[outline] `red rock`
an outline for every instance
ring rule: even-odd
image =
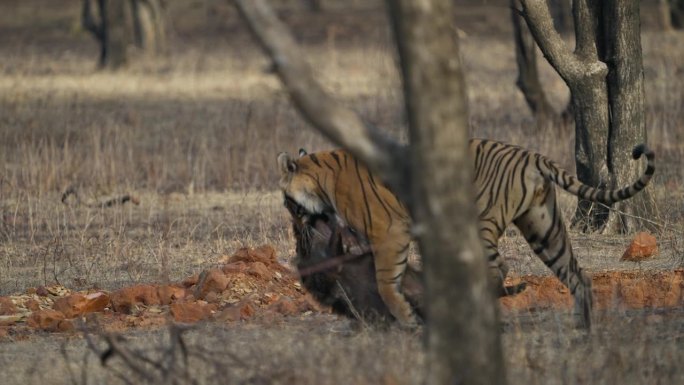
[[[239,321],[241,318],[240,306],[232,306],[228,307],[217,314],[216,314],[214,318],[219,321],[224,322],[232,322]]]
[[[215,310],[215,306],[207,304],[203,304],[194,302],[196,303],[174,303],[170,305],[170,311],[176,322],[189,323],[193,323],[208,318],[212,315],[212,311]]]
[[[65,319],[58,322],[56,331],[63,332],[69,332],[74,330],[75,328],[73,324],[72,320]]]
[[[637,262],[651,257],[658,254],[657,239],[652,235],[645,232],[641,232],[636,234],[632,242],[622,256],[621,260],[632,261]]]
[[[67,318],[73,318],[87,313],[100,312],[104,310],[110,303],[110,298],[106,293],[100,292],[95,292],[97,293],[84,294],[77,293],[56,299],[53,306],[53,309],[61,312]]]
[[[258,261],[253,263],[249,266],[246,272],[249,274],[265,280],[270,280],[273,276],[273,272],[263,263]]]
[[[27,309],[31,311],[36,311],[40,310],[40,302],[32,298],[29,298],[24,304]]]
[[[188,288],[193,286],[198,283],[199,278],[199,274],[195,274],[186,278],[182,281],[182,285],[186,288]]]
[[[206,294],[204,298],[208,303],[216,303],[220,302],[221,298],[217,293],[213,292],[210,292]]]
[[[36,293],[37,295],[45,297],[48,296],[49,292],[48,291],[44,286],[41,286],[36,289]]]
[[[156,287],[152,285],[138,285],[122,289],[111,294],[111,302],[113,311],[130,314],[138,304],[143,304],[148,306],[161,304],[158,292]]]
[[[254,310],[252,306],[248,303],[241,303],[228,307],[223,310],[214,317],[216,320],[226,322],[233,322],[250,318],[254,315]]]
[[[244,272],[247,270],[247,266],[244,262],[240,261],[236,262],[235,262],[224,265],[222,268],[223,273],[227,275]]]
[[[240,315],[242,320],[249,318],[253,316],[255,312],[253,307],[248,303],[246,303],[240,307]]]
[[[0,327],[0,341],[8,336],[8,328],[4,327]]]
[[[265,259],[271,261],[276,261],[276,251],[274,247],[270,245],[263,245],[254,249],[254,253],[260,256],[260,258]]]
[[[10,298],[6,297],[0,297],[0,315],[11,315],[13,314],[17,311],[16,307]]]
[[[264,245],[254,249],[246,247],[238,249],[233,256],[229,259],[229,263],[239,262],[240,261],[250,263],[258,261],[267,264],[267,265],[276,261],[276,254],[275,250],[272,246],[268,245]]]
[[[32,328],[41,330],[50,331],[58,331],[60,327],[60,321],[63,321],[65,319],[64,314],[58,311],[50,309],[46,309],[35,312],[33,312],[27,321],[28,326]]]
[[[158,287],[158,294],[162,305],[168,305],[179,300],[183,300],[186,296],[186,290],[182,287],[167,285]]]
[[[210,269],[202,272],[196,285],[194,294],[195,298],[204,298],[209,292],[219,293],[223,292],[227,287],[229,283],[229,280],[221,270],[217,269]]]
[[[280,314],[285,315],[293,315],[299,313],[298,306],[289,298],[284,297],[279,300],[270,306],[269,309]]]

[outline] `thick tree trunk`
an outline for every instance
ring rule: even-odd
[[[465,87],[457,41],[452,28],[452,5],[450,0],[416,2],[412,0],[389,1],[401,62],[410,130],[411,155],[412,215],[418,236],[425,274],[425,301],[427,324],[427,384],[506,384],[505,372],[493,293],[488,284],[487,271],[477,227],[477,216],[472,189],[472,160],[468,148],[468,119]]]
[[[155,53],[161,53],[166,51],[166,33],[165,18],[161,4],[159,0],[97,0],[97,18],[92,5],[95,0],[83,0],[82,24],[85,29],[93,34],[100,46],[99,67],[114,70],[124,67],[128,62],[128,48],[132,43],[146,52]]]
[[[127,48],[130,41],[130,36],[128,29],[130,18],[130,11],[127,0],[97,0],[97,17],[93,9],[93,4],[94,0],[84,0],[82,11],[82,24],[85,30],[89,31],[93,35],[100,45],[100,54],[98,64],[100,68],[105,68],[115,70],[125,66],[128,61]]]
[[[585,79],[581,84],[570,86],[575,117],[575,157],[576,173],[579,180],[588,185],[598,187],[607,187],[610,180],[607,158],[607,148],[603,145],[596,144],[606,143],[608,139],[607,131],[609,115],[607,100],[607,88],[603,77],[598,75],[593,78]],[[577,209],[572,223],[582,231],[587,232],[601,228],[608,218],[609,211],[606,207],[592,202],[579,199]]]
[[[684,0],[670,0],[669,4],[670,8],[671,22],[672,26],[676,29],[684,29]]]
[[[150,54],[157,54],[165,52],[166,48],[166,33],[165,18],[163,12],[163,8],[159,0],[130,0],[135,45],[143,51]]]
[[[312,77],[311,69],[303,59],[291,36],[263,0],[234,0],[252,30],[274,62],[276,71],[300,112],[319,130],[336,143],[343,146],[381,176],[411,209],[415,219],[426,275],[426,293],[428,361],[428,384],[506,384],[495,302],[488,282],[486,266],[476,226],[477,222],[472,191],[472,162],[468,152],[466,95],[458,49],[451,25],[452,7],[451,0],[429,0],[418,2],[407,0],[389,1],[402,67],[412,143],[408,151],[366,124],[352,111],[334,101]]]
[[[644,115],[644,94],[640,23],[639,0],[608,0],[604,4],[602,19],[606,36],[606,47],[604,60],[608,65],[608,90],[610,97],[610,123],[607,153],[609,171],[612,175],[611,186],[618,187],[627,185],[637,179],[644,173],[645,165],[641,162],[636,162],[631,159],[631,151],[635,145],[647,142]],[[654,211],[654,204],[649,188],[627,201],[620,202],[614,205],[615,211],[611,212],[610,218],[604,231],[614,233],[632,231],[641,228],[650,228],[652,222],[644,219],[652,218]]]
[[[568,83],[575,114],[575,162],[578,179],[588,185],[596,187],[608,187],[610,182],[609,170],[607,160],[607,148],[609,120],[608,99],[608,89],[606,84],[607,66],[596,72],[584,71],[581,77]],[[597,63],[603,46],[598,18],[600,10],[595,0],[576,0],[573,4],[573,14],[575,18],[575,28],[577,40],[576,55],[588,63]],[[579,199],[573,223],[577,227],[586,232],[600,229],[608,219],[609,211],[605,206]]]
[[[516,84],[521,91],[536,120],[537,126],[537,130],[542,131],[560,121],[560,116],[554,111],[545,94],[539,78],[539,73],[537,63],[537,45],[522,17],[517,13],[520,6],[519,0],[510,0],[512,20],[514,31],[518,76]]]
[[[634,162],[630,157],[633,146],[646,142],[643,112],[643,74],[639,25],[639,0],[620,1],[578,0],[573,1],[576,41],[576,51],[572,54],[552,29],[547,7],[542,0],[520,0],[525,11],[524,15],[536,40],[551,63],[568,85],[571,90],[576,126],[576,167],[579,180],[588,185],[609,188],[623,187],[637,179],[644,168],[641,162]],[[584,231],[601,229],[605,232],[630,232],[644,226],[648,227],[651,222],[645,219],[653,216],[653,201],[647,190],[629,200],[615,205],[618,211],[610,211],[603,206],[580,200],[574,221]]]
[[[673,30],[672,17],[670,9],[669,0],[658,0],[658,11],[660,22],[660,26],[663,31],[669,31]]]
[[[563,34],[572,32],[573,27],[572,4],[572,0],[549,0],[549,5],[554,23],[557,30]]]
[[[128,62],[127,48],[130,40],[130,35],[128,31],[128,9],[126,0],[99,0],[100,5],[102,12],[102,19],[104,34],[102,52],[100,60],[100,66],[104,68],[115,70],[125,66]]]
[[[305,3],[308,9],[312,12],[319,12],[323,11],[323,7],[322,0],[304,0]]]

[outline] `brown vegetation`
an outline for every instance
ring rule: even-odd
[[[56,285],[83,293],[114,292],[129,286],[155,285],[161,305],[136,305],[142,312],[183,302],[174,284],[209,269],[221,268],[224,274],[245,268],[238,263],[227,269],[224,257],[241,248],[273,244],[279,264],[290,265],[295,252],[289,217],[276,190],[275,154],[284,150],[330,148],[330,144],[307,127],[290,105],[227,1],[170,1],[170,56],[156,62],[136,61],[126,73],[98,73],[93,62],[99,47],[80,27],[79,2],[41,0],[0,2],[0,189],[0,295],[7,296],[39,288],[15,308],[46,311],[45,298],[64,296]],[[505,314],[502,321],[505,358],[512,383],[548,384],[579,383],[678,383],[684,381],[681,331],[682,307],[656,307],[670,302],[641,293],[667,293],[684,262],[683,218],[684,100],[684,35],[677,31],[665,35],[646,27],[643,32],[645,109],[648,142],[658,155],[658,170],[652,188],[658,211],[656,217],[659,254],[636,265],[618,260],[631,241],[631,237],[571,234],[578,257],[595,278],[595,286],[620,279],[621,286],[606,286],[605,307],[589,337],[572,328],[570,311],[560,306],[537,306]],[[394,330],[354,329],[345,318],[314,312],[261,320],[261,306],[229,307],[213,314],[214,322],[201,322],[184,334],[194,378],[199,382],[306,383],[364,383],[407,384],[421,381],[424,360],[421,337]],[[400,139],[406,138],[398,74],[388,40],[388,24],[378,3],[354,2],[359,7],[346,9],[328,0],[320,13],[303,12],[295,0],[282,3],[281,14],[294,31],[326,88],[376,126]],[[507,1],[456,7],[469,98],[472,135],[517,143],[551,156],[572,171],[572,135],[562,130],[532,135],[535,123],[515,85],[516,68]],[[132,374],[118,357],[103,367],[77,332],[23,335],[0,325],[0,364],[4,383],[123,383],[115,373]],[[123,332],[128,348],[158,358],[169,343],[165,316],[121,314],[108,330]],[[501,251],[511,266],[511,273],[535,285],[528,296],[555,282],[513,229],[501,240]],[[539,76],[556,111],[567,105],[567,90],[542,59]],[[109,206],[63,205],[60,197],[68,186],[76,186],[84,203],[129,194],[141,203]],[[570,218],[576,202],[561,194],[565,218]],[[289,302],[274,302],[278,314],[293,312]],[[655,305],[644,309],[631,306],[630,298]]]

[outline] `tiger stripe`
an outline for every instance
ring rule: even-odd
[[[556,201],[555,185],[581,198],[608,205],[632,197],[648,185],[655,171],[654,153],[644,145],[636,146],[631,154],[635,160],[645,154],[647,165],[644,173],[631,185],[616,190],[595,188],[582,183],[551,160],[537,153],[515,146],[485,139],[471,139],[469,147],[473,163],[475,193],[480,222],[479,229],[494,286],[500,295],[508,294],[502,283],[509,269],[498,251],[498,241],[507,226],[512,223],[518,227],[533,251],[570,290],[587,326],[591,323],[591,280],[578,265]],[[361,163],[342,149],[308,154],[300,149],[300,158],[294,159],[284,153],[279,154],[280,186],[287,199],[294,201],[311,215],[326,211],[335,212],[352,228],[363,233],[371,243],[375,257],[376,277],[380,295],[394,317],[405,326],[417,325],[416,316],[399,289],[407,264],[411,225],[408,211],[392,192]]]

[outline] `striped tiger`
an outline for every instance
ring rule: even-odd
[[[608,205],[631,197],[648,185],[655,171],[654,153],[642,144],[633,149],[633,158],[638,159],[645,153],[647,160],[646,172],[629,187],[614,190],[594,188],[586,185],[542,155],[519,147],[491,140],[473,139],[468,144],[473,162],[476,202],[479,212],[479,229],[494,286],[497,291],[505,291],[503,282],[509,269],[498,251],[498,241],[507,226],[512,223],[518,227],[534,252],[569,289],[581,314],[584,326],[590,327],[592,302],[591,280],[578,265],[556,200],[555,185],[581,198]],[[321,213],[336,214],[352,228],[364,234],[370,242],[375,256],[375,271],[379,294],[392,314],[404,327],[417,326],[418,318],[400,290],[402,280],[407,264],[408,250],[411,239],[411,221],[407,209],[388,188],[361,163],[344,150],[334,150],[308,154],[300,149],[300,156],[296,158],[282,152],[276,157],[280,175],[279,185],[287,199],[291,199],[312,214]]]

